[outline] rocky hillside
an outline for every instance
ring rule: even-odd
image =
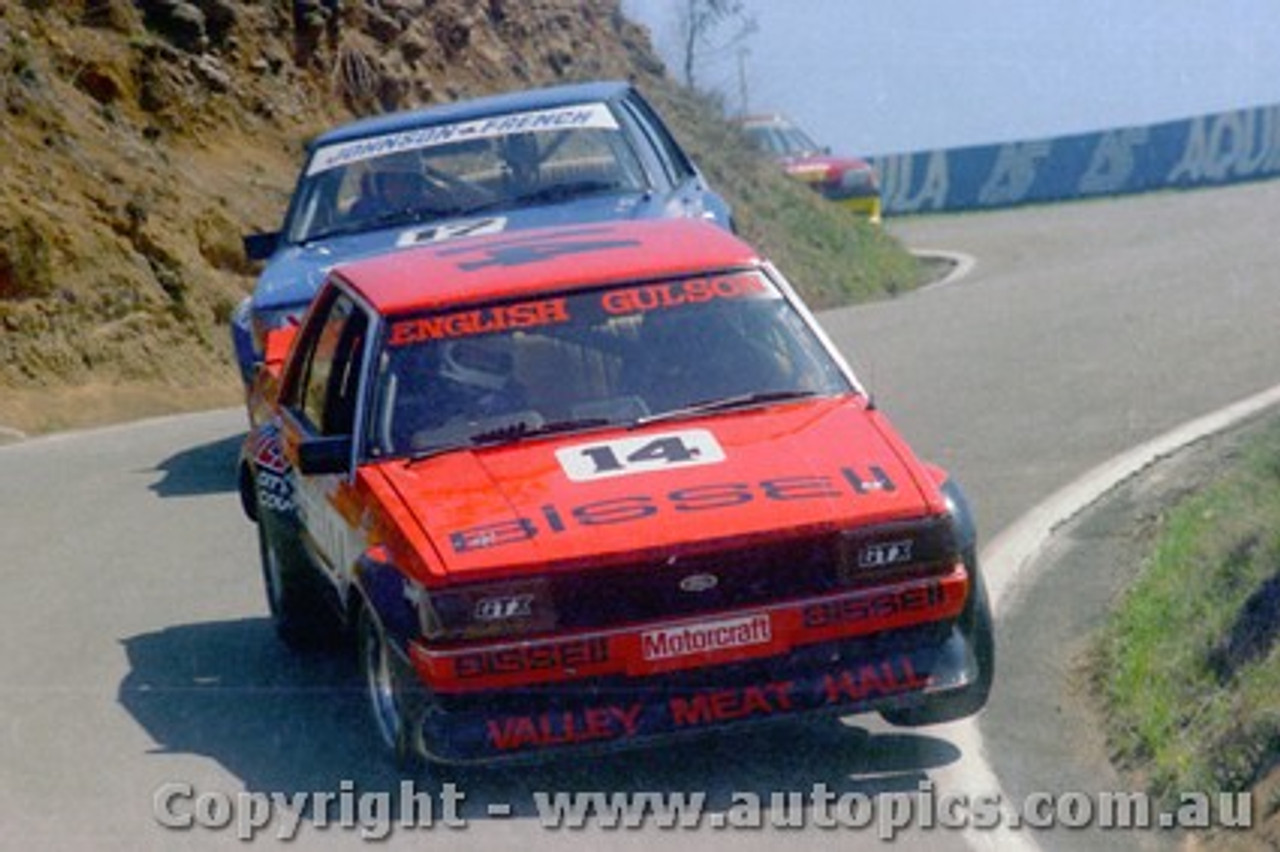
[[[732,132],[709,117],[715,112],[670,84],[643,31],[622,16],[617,0],[140,0],[14,0],[0,5],[0,143],[0,423],[35,431],[236,400],[237,389],[227,342],[226,317],[252,285],[254,269],[243,259],[238,238],[244,230],[275,227],[282,214],[306,138],[332,124],[360,115],[570,79],[632,78],[658,103],[711,176],[737,202],[747,234],[784,262],[819,264],[817,301],[833,301],[841,292],[910,286],[913,271],[890,242],[825,209],[743,152]],[[831,245],[863,244],[888,259],[887,271],[828,274],[819,269]],[[786,210],[802,222],[803,238],[787,232]]]

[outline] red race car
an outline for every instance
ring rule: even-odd
[[[882,221],[882,204],[876,172],[870,163],[857,157],[833,155],[829,148],[819,146],[810,136],[788,119],[779,115],[759,115],[740,118],[740,123],[749,140],[758,150],[779,162],[788,175],[805,183],[826,198],[843,205],[874,223]]]
[[[329,645],[354,636],[377,729],[395,758],[464,762],[524,758],[572,747],[617,747],[814,711],[877,711],[898,725],[928,724],[974,714],[987,700],[993,669],[992,625],[975,554],[975,531],[962,493],[943,471],[922,463],[889,425],[778,270],[725,230],[697,221],[657,221],[572,227],[459,239],[338,267],[332,271],[300,328],[273,332],[254,397],[254,424],[243,453],[242,497],[258,525],[267,597],[278,632],[291,647]]]

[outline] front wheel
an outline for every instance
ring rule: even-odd
[[[368,607],[364,605],[361,609],[358,621],[358,657],[375,726],[385,748],[398,768],[411,768],[419,762],[414,745],[413,721],[407,698],[405,680],[409,673],[404,670],[405,666],[389,643],[383,629]]]
[[[329,648],[339,643],[343,631],[341,620],[328,600],[321,579],[312,569],[289,563],[280,552],[279,544],[272,532],[273,523],[261,513],[257,527],[263,580],[270,612],[278,635],[291,648],[302,651]]]

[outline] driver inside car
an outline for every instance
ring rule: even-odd
[[[438,372],[441,397],[455,408],[455,415],[471,420],[516,412],[528,406],[525,389],[514,377],[514,358],[509,349],[496,340],[487,341],[464,339],[444,343],[441,347],[441,361]]]
[[[518,133],[501,140],[502,157],[504,161],[504,180],[507,193],[517,199],[534,191],[539,187],[541,158],[538,142],[533,133]]]
[[[638,333],[637,349],[632,358],[635,367],[624,380],[630,391],[644,400],[650,410],[660,412],[699,402],[729,397],[759,389],[779,390],[792,388],[797,378],[762,341],[751,339],[745,317],[736,314],[753,309],[750,303],[735,305],[713,302],[704,304],[646,311]]]
[[[415,389],[415,393],[403,395],[397,403],[394,421],[395,444],[400,445],[407,443],[415,449],[464,439],[478,429],[482,432],[484,421],[528,411],[527,391],[515,377],[513,356],[503,340],[460,339],[423,347],[423,356],[413,368],[414,376],[404,376],[403,387]]]
[[[443,206],[440,200],[434,201],[430,198],[432,186],[423,173],[415,155],[409,154],[398,154],[372,161],[368,170],[360,177],[360,195],[350,209],[350,214],[360,219],[374,219],[422,209],[430,209]]]

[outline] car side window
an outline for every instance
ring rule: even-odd
[[[294,192],[294,201],[287,216],[285,231],[287,242],[297,242],[303,240],[307,235],[320,232],[334,226],[340,197],[345,197],[346,190],[341,182],[347,170],[333,170],[315,177],[303,178]]]
[[[693,168],[675,141],[649,105],[639,95],[633,95],[623,102],[630,114],[650,141],[655,153],[659,158],[672,183],[677,184],[693,176]]]
[[[347,294],[340,294],[321,310],[324,316],[308,327],[300,355],[301,367],[287,390],[286,404],[302,417],[308,427],[320,435],[344,435],[353,433],[359,390],[359,381],[368,329],[368,317]]]

